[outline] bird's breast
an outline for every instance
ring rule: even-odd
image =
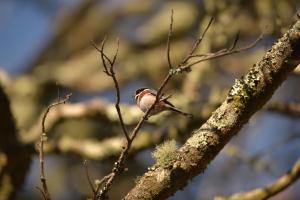
[[[150,94],[146,94],[141,98],[140,99],[138,103],[140,108],[143,112],[145,112],[155,103],[156,99],[156,97]],[[150,115],[155,115],[167,109],[166,108],[163,103],[161,100],[153,109],[150,113]]]
[[[152,105],[155,101],[156,100],[155,96],[146,94],[144,95],[140,98],[140,99],[138,103],[139,103],[139,106],[143,112],[146,112]]]

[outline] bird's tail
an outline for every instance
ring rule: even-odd
[[[172,106],[168,106],[169,110],[176,112],[185,116],[185,117],[192,118],[193,118],[193,115],[189,113],[184,112]]]

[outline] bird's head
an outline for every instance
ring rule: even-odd
[[[135,96],[135,100],[137,100],[140,94],[148,89],[149,88],[144,87],[142,88],[140,88],[136,90],[135,94],[134,98]]]

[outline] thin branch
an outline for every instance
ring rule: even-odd
[[[93,195],[93,200],[96,200],[98,198],[97,194],[98,194],[102,184],[113,176],[113,173],[111,173],[107,175],[102,178],[101,180],[97,180],[95,181],[97,186],[95,193],[94,197]]]
[[[125,134],[127,141],[125,146],[113,168],[111,173],[109,174],[110,176],[105,183],[101,191],[100,189],[101,185],[97,185],[96,190],[96,194],[93,198],[94,200],[99,199],[105,199],[108,191],[110,188],[116,176],[124,171],[124,166],[126,158],[127,160],[129,150],[131,147],[132,143],[140,129],[142,125],[148,118],[151,111],[161,99],[163,93],[162,92],[165,87],[175,73],[172,68],[170,70],[157,91],[156,101],[151,106],[145,113],[136,126],[130,135]],[[104,61],[106,58],[110,64],[110,73],[106,72],[108,76],[111,76],[115,84],[117,99],[116,105],[118,105],[119,99],[119,91],[118,82],[116,78],[113,69],[113,65],[116,57],[115,55],[113,63],[104,52],[104,42],[102,42],[101,51],[99,48],[95,47],[101,54],[102,62],[106,71],[108,70]],[[210,26],[214,18],[212,18],[204,31],[202,35],[195,43],[193,48],[188,56],[179,64],[175,70],[184,70],[184,66],[181,66],[189,61],[189,60],[198,47]],[[116,106],[119,116],[122,128],[126,130],[122,120],[122,116],[117,106]],[[171,17],[171,25],[170,31],[173,23],[172,15]],[[215,58],[213,55],[211,58],[207,58],[207,60]],[[169,46],[170,42],[169,42],[167,51],[170,51]],[[242,49],[238,50],[242,52]]]
[[[105,55],[107,54],[104,53],[104,48],[107,38],[106,34],[101,44],[101,58],[103,65],[104,69],[105,68],[104,72],[107,73],[108,76],[111,76],[112,74],[111,75],[109,71],[105,60],[107,60],[109,63],[111,67],[112,65],[112,64],[109,57]]]
[[[71,93],[67,95],[66,96],[66,97],[60,101],[50,104],[47,108],[43,116],[42,121],[42,132],[45,133],[46,133],[45,128],[45,121],[50,110],[54,107],[61,104],[65,104],[69,99],[72,94]]]
[[[240,32],[238,30],[238,33],[237,33],[234,41],[231,48],[228,50],[231,51],[235,48],[237,43],[239,39]]]
[[[176,69],[176,72],[190,71],[190,67],[204,61],[210,60],[222,57],[233,54],[242,52],[250,49],[257,45],[258,42],[263,39],[263,34],[261,34],[255,41],[244,47],[243,47],[236,49],[232,49],[232,47],[229,50],[223,49],[214,53],[207,54],[203,56],[201,54],[202,58],[198,60],[188,64],[182,66]],[[235,40],[234,45],[237,42]],[[190,57],[195,57],[195,55]],[[233,44],[233,48],[234,46]]]
[[[171,47],[170,49],[172,34],[173,36],[173,16],[174,12],[172,8],[171,12],[170,23],[170,24],[167,40],[167,57],[169,68],[170,69],[174,68],[172,66],[170,55]]]
[[[107,38],[107,37],[105,34],[103,41],[102,39],[101,48],[102,49],[98,48],[97,44],[93,41],[91,41],[91,43],[95,49],[99,52],[100,52],[101,56],[101,60],[104,68],[104,72],[109,76],[112,76],[109,73],[105,60],[106,60],[111,64],[110,60],[103,51],[105,42],[106,42]]]
[[[117,175],[123,171],[124,167],[125,160],[127,159],[129,150],[133,141],[135,138],[141,127],[143,123],[147,120],[150,113],[158,102],[162,93],[162,91],[170,79],[171,79],[172,75],[173,74],[169,73],[168,74],[162,83],[157,92],[156,100],[154,104],[148,109],[140,120],[139,122],[132,132],[128,141],[118,160],[115,164],[115,166],[112,171],[111,176],[107,181],[105,185],[101,191],[100,192],[98,198],[103,200],[106,196],[106,194],[110,188],[116,175]],[[96,188],[96,193],[99,190],[100,186]],[[95,198],[93,199],[98,199],[96,198]]]
[[[47,118],[47,132],[54,128],[61,120],[70,119],[77,119],[89,117],[98,119],[103,119],[108,120],[112,123],[115,124],[115,123],[119,124],[119,119],[118,115],[112,117],[109,113],[115,111],[114,104],[101,99],[94,99],[89,101],[74,103],[70,103],[61,105],[59,110],[52,110],[51,113]],[[36,142],[40,137],[41,128],[40,127],[42,119],[44,112],[42,114],[30,129],[26,132],[25,136],[21,138],[22,143],[28,144]],[[130,125],[135,125],[141,117],[139,115],[131,116],[132,111],[136,111],[136,106],[132,105],[124,104],[120,104],[120,107],[122,107],[123,115],[123,119]]]
[[[47,184],[45,176],[45,170],[44,163],[45,165],[44,154],[44,141],[45,141],[47,137],[45,125],[45,122],[48,114],[52,108],[61,104],[65,104],[69,99],[71,95],[72,94],[68,94],[64,99],[55,103],[50,104],[47,108],[42,119],[42,133],[40,137],[39,152],[40,171],[40,178],[42,185],[43,193],[45,197],[46,200],[51,200],[50,194],[48,190]]]
[[[127,159],[129,150],[133,141],[145,120],[147,120],[149,115],[151,111],[161,99],[162,93],[163,90],[169,81],[175,73],[173,73],[173,69],[170,69],[170,71],[165,78],[157,91],[156,101],[154,103],[145,113],[139,122],[130,135],[130,136],[126,135],[127,141],[126,145],[120,155],[110,175],[111,175],[107,180],[104,187],[100,191],[100,185],[98,185],[96,189],[96,194],[99,196],[94,196],[94,199],[102,199],[106,198],[107,193],[111,186],[116,176],[121,173],[124,169],[125,160]],[[202,35],[195,43],[193,48],[188,56],[179,64],[175,70],[181,69],[183,64],[189,60],[191,55],[193,55],[203,39],[213,20],[212,18],[204,31]],[[111,72],[106,74],[112,77],[115,83],[116,88],[117,100],[117,104],[119,100],[118,93],[119,95],[119,89],[117,80],[111,66],[110,65]],[[97,48],[97,50],[101,53],[103,65],[107,65],[106,64],[103,59],[106,58],[110,64],[114,63],[106,56],[103,50],[105,41],[105,39],[102,43],[101,51]],[[173,18],[171,15],[171,20],[170,31],[172,28]],[[120,112],[118,111],[121,123],[122,116]],[[169,44],[167,51],[170,51]],[[107,70],[106,66],[103,67]],[[213,57],[207,59],[213,59]],[[115,61],[115,56],[114,59]],[[99,190],[99,195],[98,193]]]
[[[106,39],[106,37],[105,37],[102,42],[101,48],[100,50],[94,42],[93,45],[97,51],[101,54],[101,58],[103,65],[103,66],[105,69],[105,71],[104,71],[108,76],[112,77],[115,86],[116,92],[116,101],[115,105],[118,115],[121,126],[124,134],[128,142],[129,140],[129,135],[125,127],[124,121],[122,116],[119,104],[120,104],[120,90],[118,81],[115,75],[114,68],[113,68],[118,54],[119,46],[119,39],[117,39],[117,49],[112,61],[110,59],[104,52],[104,48]],[[108,70],[108,66],[106,65],[105,58],[109,63],[110,65]]]
[[[92,183],[89,173],[87,164],[87,160],[84,160],[83,164],[87,180],[92,191],[95,196],[95,193],[96,191]]]
[[[35,188],[40,192],[43,197],[44,200],[47,200],[46,196],[43,190],[44,189],[40,189],[42,188],[36,186]]]
[[[204,30],[202,34],[196,41],[193,46],[192,50],[191,51],[186,57],[186,58],[183,59],[181,63],[183,64],[187,63],[189,59],[193,56],[195,52],[198,48],[206,34],[211,25],[214,20],[214,18],[212,17]]]
[[[115,165],[110,174],[105,177],[104,177],[106,181],[107,178],[107,180],[104,187],[103,187],[101,191],[100,190],[101,184],[97,184],[96,193],[99,196],[94,196],[93,200],[100,199],[105,199],[106,195],[112,184],[116,176],[122,172],[123,172],[125,162],[128,156],[129,150],[131,147],[132,143],[140,129],[143,123],[147,120],[150,113],[153,108],[154,108],[155,104],[153,104],[146,112],[140,120],[132,132],[129,139],[126,144],[126,145],[120,155],[117,162],[115,162]]]
[[[294,183],[295,183],[295,181],[299,179],[300,175],[300,158],[294,165],[287,173],[271,184],[264,187],[252,190],[247,192],[243,192],[235,194],[229,197],[216,197],[215,200],[237,200],[241,199],[248,200],[264,200],[268,199],[282,191]]]
[[[222,104],[211,116],[197,131],[193,132],[193,136],[187,140],[185,144],[175,152],[175,159],[169,162],[168,168],[164,167],[157,167],[154,169],[148,170],[136,185],[127,195],[124,199],[128,200],[149,199],[165,199],[174,194],[175,191],[186,186],[189,180],[205,170],[207,166],[223,148],[226,143],[249,121],[250,117],[268,101],[274,92],[285,79],[290,72],[299,64],[299,60],[295,52],[299,51],[300,36],[299,32],[300,20],[296,23],[268,52],[263,59],[253,66],[246,75],[236,81],[229,92],[228,96]],[[265,68],[269,68],[268,75],[272,77],[272,81],[266,81],[267,77],[262,73]],[[171,69],[162,85],[163,87],[174,73]],[[238,49],[237,51],[246,50],[254,46],[258,42],[255,42],[247,47]],[[224,54],[213,56],[206,59],[213,59],[224,55]],[[247,88],[247,92],[245,94],[245,88]],[[226,52],[228,55],[233,53]]]
[[[117,78],[116,78],[114,70],[114,65],[118,54],[119,46],[119,40],[117,40],[117,49],[112,60],[104,53],[104,49],[106,38],[102,41],[101,49],[100,49],[94,44],[93,44],[96,49],[100,52],[101,56],[102,63],[104,67],[105,71],[104,72],[113,79],[114,85],[115,85],[116,95],[116,101],[115,105],[119,118],[119,119],[122,129],[127,141],[126,146],[122,152],[111,173],[102,179],[105,184],[105,185],[100,192],[100,190],[102,183],[97,185],[93,198],[94,199],[100,198],[101,199],[105,197],[107,192],[110,188],[113,181],[115,177],[123,171],[124,171],[124,164],[126,159],[133,140],[129,135],[126,129],[121,112],[119,104],[120,104],[120,90]],[[105,59],[107,60],[110,66],[108,67],[106,64]]]
[[[100,190],[101,184],[98,184],[96,188],[96,195],[94,195],[93,199],[104,199],[114,180],[116,176],[124,171],[124,167],[125,161],[126,160],[128,156],[129,150],[131,147],[132,143],[136,136],[142,125],[148,118],[151,111],[157,103],[159,100],[163,89],[172,76],[170,72],[162,83],[159,89],[158,89],[156,101],[144,114],[130,135],[130,137],[127,132],[128,131],[125,132],[124,130],[126,130],[125,126],[123,122],[122,115],[118,106],[120,101],[120,94],[119,89],[118,82],[115,76],[115,74],[112,68],[112,66],[110,66],[110,72],[112,73],[107,73],[108,76],[111,76],[115,84],[116,94],[117,98],[116,107],[120,120],[120,122],[124,132],[126,137],[127,141],[126,145],[120,155],[117,162],[115,162],[115,165],[106,182],[104,187],[103,187],[101,191]],[[104,42],[102,42],[102,47],[100,51],[99,48],[95,48],[101,53],[102,57],[102,62],[106,57],[111,65],[113,62],[105,54],[103,50],[104,46]],[[103,65],[105,65],[105,62],[103,62]],[[114,58],[115,59],[116,55]]]
[[[117,38],[117,48],[112,61],[111,66],[111,72],[113,72],[113,68],[118,54],[119,50],[119,38]]]

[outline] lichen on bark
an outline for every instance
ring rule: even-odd
[[[297,20],[293,27],[279,39],[265,55],[262,59],[251,67],[246,75],[237,80],[230,90],[224,102],[198,130],[194,131],[192,135],[183,146],[176,151],[176,159],[172,162],[168,172],[164,172],[164,176],[161,176],[162,170],[167,170],[159,168],[146,172],[145,174],[131,191],[127,195],[125,199],[129,200],[142,199],[164,199],[174,194],[177,190],[182,188],[194,177],[205,170],[208,165],[221,150],[230,139],[236,134],[255,112],[259,110],[271,97],[274,92],[286,78],[289,73],[299,64],[300,53],[300,20]],[[160,183],[157,181],[159,176]]]

